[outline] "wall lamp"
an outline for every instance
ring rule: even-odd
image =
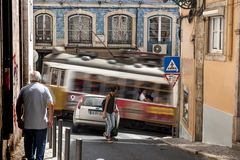
[[[197,4],[197,0],[172,0],[172,1],[182,8],[187,9],[189,9],[196,8]],[[168,2],[168,0],[163,0],[164,3]]]
[[[122,5],[122,1],[120,0],[118,2],[120,6]]]

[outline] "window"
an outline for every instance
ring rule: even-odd
[[[52,39],[53,39],[52,35],[53,30],[52,25],[53,25],[52,23],[53,19],[52,21],[52,16],[51,16],[47,14],[41,14],[37,15],[35,20],[36,24],[35,22],[35,27],[36,43],[52,43]]]
[[[171,41],[171,19],[165,16],[156,16],[149,19],[149,41],[153,42],[154,43],[162,42]]]
[[[51,68],[50,71],[51,77],[50,84],[53,85],[57,85],[64,86],[65,78],[65,70],[63,70],[56,68]]]
[[[58,70],[59,69],[53,68],[51,70],[51,85],[57,85],[58,77]]]
[[[68,39],[69,43],[73,43],[88,44],[92,44],[92,19],[90,16],[84,15],[72,15],[74,16],[70,16],[68,20]]]
[[[223,45],[223,26],[224,28],[223,16],[217,16],[215,17],[210,17],[210,30],[209,37],[210,35],[209,40],[209,49],[211,53],[220,53],[218,52],[222,53]]]
[[[65,70],[62,70],[61,73],[60,86],[64,86],[65,74]]]
[[[131,44],[132,42],[132,19],[130,16],[124,15],[115,15],[108,17],[108,44]]]
[[[42,77],[42,82],[44,83],[48,83],[48,70],[49,66],[45,64],[43,64]]]

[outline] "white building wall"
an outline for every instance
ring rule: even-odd
[[[233,116],[229,114],[213,108],[212,107],[205,104],[204,103],[203,114],[203,141],[204,143],[213,144],[219,145],[232,147],[232,136],[233,126],[232,124],[233,120]]]

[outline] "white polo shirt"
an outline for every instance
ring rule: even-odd
[[[37,82],[34,82],[22,88],[21,90],[18,98],[23,98],[23,106],[24,104],[23,111],[24,129],[44,129],[48,127],[47,122],[48,122],[47,113],[47,104],[49,103],[53,103],[53,100],[48,88],[42,84]]]

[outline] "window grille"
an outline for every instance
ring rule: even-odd
[[[92,44],[92,19],[90,16],[84,15],[74,15],[70,17],[69,16],[68,23],[68,39],[69,43],[73,43],[88,44]]]
[[[131,44],[132,42],[132,19],[130,16],[124,15],[113,15],[108,18],[108,44]]]
[[[35,23],[36,21],[35,27],[36,43],[52,43],[52,38],[53,40],[52,36],[53,32],[53,23],[52,25],[53,21],[52,16],[51,16],[47,14],[40,14],[36,16]]]

